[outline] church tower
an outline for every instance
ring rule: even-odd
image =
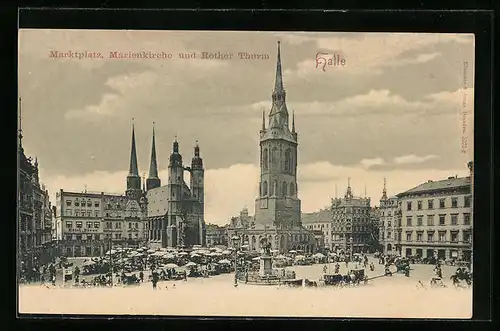
[[[268,127],[266,128],[264,113],[262,127],[260,131],[260,170],[259,196],[256,200],[255,211],[256,223],[265,224],[273,224],[280,228],[289,228],[301,225],[301,204],[297,194],[297,156],[298,138],[295,128],[295,120],[292,114],[292,130],[289,126],[289,114],[286,104],[286,93],[283,82],[280,49],[280,44],[278,41],[277,59],[275,83],[272,95],[272,106],[268,117]]]
[[[170,247],[175,247],[178,245],[179,225],[178,221],[181,221],[182,209],[182,190],[184,182],[183,178],[184,170],[182,163],[182,157],[179,151],[179,144],[176,138],[173,144],[173,150],[170,156],[168,168],[168,204],[167,227],[167,235],[168,241],[167,245]]]
[[[200,148],[197,142],[194,148],[194,156],[191,163],[191,173],[190,186],[193,198],[199,202],[195,206],[194,210],[195,215],[198,220],[199,243],[204,246],[205,231],[204,214],[204,174],[203,161],[200,155]]]
[[[135,139],[134,124],[132,124],[132,136],[131,153],[130,160],[129,173],[127,177],[127,183],[126,196],[130,199],[139,201],[142,195],[141,184],[141,179],[139,175]]]
[[[161,185],[161,181],[158,176],[158,170],[156,152],[155,144],[155,140],[154,121],[153,123],[152,144],[151,157],[150,164],[149,173],[148,177],[146,181],[146,190],[148,191],[154,188],[160,187]]]

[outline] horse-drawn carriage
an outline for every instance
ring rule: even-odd
[[[345,276],[344,276],[340,274],[332,274],[334,275],[325,274],[323,277],[324,284],[327,285],[331,285],[336,286],[340,285],[344,280],[345,282]]]
[[[454,286],[459,286],[461,281],[465,281],[468,287],[472,284],[472,274],[465,268],[458,267],[456,273],[449,278],[452,280]]]
[[[136,275],[135,273],[124,273],[122,277],[122,281],[124,285],[139,285],[140,280]]]
[[[397,273],[405,273],[408,268],[410,267],[410,263],[408,259],[404,258],[399,258],[395,260],[394,263],[397,269]]]
[[[368,278],[365,274],[365,270],[363,269],[354,269],[349,272],[350,277],[350,281],[355,284],[359,284],[362,282],[366,283],[368,282]]]

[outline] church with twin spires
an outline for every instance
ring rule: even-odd
[[[204,173],[203,162],[198,144],[194,148],[194,155],[189,166],[184,165],[177,138],[173,143],[168,166],[168,177],[167,184],[162,186],[159,176],[156,153],[155,132],[153,126],[151,158],[148,178],[141,184],[138,167],[134,127],[132,127],[132,142],[129,173],[127,177],[127,184],[126,195],[129,201],[138,202],[141,207],[146,224],[147,240],[150,248],[171,247],[191,247],[195,245],[205,245],[204,196]],[[185,184],[184,177],[184,171],[190,172],[190,185]]]
[[[230,236],[237,235],[241,238],[241,244],[248,246],[249,250],[260,251],[261,247],[261,241],[264,237],[271,245],[271,249],[282,253],[291,250],[299,250],[310,253],[316,249],[316,240],[314,234],[302,226],[301,217],[301,202],[298,196],[297,174],[298,154],[298,135],[296,131],[294,115],[292,113],[291,122],[286,102],[286,94],[283,81],[280,48],[280,43],[278,43],[276,72],[274,88],[272,92],[272,104],[266,125],[266,117],[264,111],[260,133],[260,168],[259,195],[255,201],[255,213],[253,220],[249,220],[246,208],[239,217],[234,218],[229,226]]]

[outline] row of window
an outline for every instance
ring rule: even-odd
[[[100,228],[100,222],[93,222],[90,221],[86,222],[86,228],[90,229],[95,228]],[[73,227],[73,221],[66,221],[66,228],[68,229],[72,229]],[[75,224],[76,228],[82,228],[83,226],[83,221],[76,221]]]
[[[445,198],[440,198],[439,201],[439,209],[443,209],[448,207],[446,203],[447,199]],[[471,205],[471,196],[464,196],[464,202],[463,207],[470,207]],[[450,207],[453,208],[458,208],[458,198],[456,197],[452,197],[451,199],[451,203]],[[427,209],[434,209],[434,199],[430,199],[428,200],[427,201]],[[418,202],[417,200],[417,210],[422,210],[423,208],[423,201],[419,200]],[[407,210],[412,210],[413,206],[413,202],[411,201],[407,201]]]
[[[92,210],[83,210],[75,209],[74,212],[74,216],[91,217],[100,217],[100,211],[95,209],[93,213]],[[73,216],[73,210],[71,209],[66,209],[65,211],[65,215],[68,216]]]
[[[277,147],[273,147],[271,154],[266,147],[262,152],[262,166],[264,170],[267,170],[269,166],[276,167],[280,164],[280,152]],[[294,165],[293,161],[292,152],[290,148],[285,150],[283,161],[283,171],[288,172],[292,172]],[[269,159],[272,160],[269,165]]]
[[[282,182],[281,187],[278,187],[278,182],[275,180],[273,184],[269,188],[267,181],[262,182],[261,192],[262,196],[267,196],[268,194],[271,196],[275,195],[275,191],[276,191],[276,195],[287,196],[294,196],[296,191],[295,189],[295,185],[293,183],[287,184],[287,182]]]
[[[463,213],[463,225],[471,225],[471,213]],[[438,225],[447,225],[446,218],[447,214],[439,214],[438,217]],[[435,215],[427,215],[427,219],[426,222],[427,226],[435,226]],[[458,214],[450,214],[450,225],[458,225]],[[406,216],[406,226],[413,226],[413,216]],[[417,216],[416,226],[423,226],[423,216]],[[388,221],[388,226],[390,226],[390,221]]]
[[[350,235],[349,234],[343,235],[345,234],[332,234],[331,238],[333,242],[334,241],[343,241],[347,239],[348,243],[350,243],[352,237],[352,243],[365,243],[369,241],[369,238],[365,236],[358,237],[356,236],[350,237]],[[326,237],[326,240],[327,242],[329,237]]]
[[[76,200],[75,202],[74,200],[74,206],[77,207],[92,207],[92,203],[90,200],[86,202],[84,200],[80,201]],[[71,207],[73,203],[72,200],[66,200],[66,205],[67,207]],[[98,208],[100,205],[100,203],[96,201],[94,204],[94,207]]]
[[[369,208],[365,208],[345,207],[335,207],[337,208],[333,208],[332,211],[334,215],[340,214],[342,215],[347,213],[348,214],[357,214],[368,215],[370,211],[370,209]]]
[[[450,242],[455,243],[459,243],[459,237],[460,231],[450,231]],[[437,242],[447,242],[447,237],[448,239],[447,232],[449,231],[438,231]],[[471,243],[471,234],[468,230],[462,233],[462,242],[467,243]],[[427,242],[434,242],[436,238],[434,233],[437,232],[433,230],[431,231],[427,231],[426,238]],[[424,232],[416,232],[416,242],[424,242]],[[406,234],[406,241],[409,242],[413,241],[414,236],[412,231],[408,231]]]
[[[106,229],[112,229],[113,227],[113,223],[115,223],[115,229],[121,229],[122,225],[122,223],[120,222],[106,222]],[[128,228],[131,229],[138,229],[138,222],[128,222]]]
[[[120,233],[116,233],[111,236],[111,234],[74,234],[70,235],[70,234],[64,236],[64,240],[68,241],[73,240],[85,241],[88,240],[101,240],[108,239],[106,240],[113,239],[123,239],[122,234]],[[128,235],[128,239],[138,238],[140,234],[136,233],[134,234],[130,233]]]
[[[333,231],[342,231],[343,227],[335,226],[333,226],[337,224],[327,223],[325,224],[311,224],[307,226],[308,229],[313,230],[317,230],[330,229]],[[368,225],[359,225],[361,226],[354,225],[353,228],[354,231],[368,231],[369,227]],[[354,222],[363,223],[368,223],[369,219],[355,219]],[[351,229],[351,227],[347,225],[347,228]],[[346,220],[349,221],[351,220]]]

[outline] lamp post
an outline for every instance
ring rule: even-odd
[[[235,235],[230,239],[232,239],[235,250],[235,257],[234,261],[235,265],[235,269],[234,286],[237,287],[238,285],[238,271],[237,264],[238,250],[238,246],[237,248],[240,238],[240,237],[236,235]]]

